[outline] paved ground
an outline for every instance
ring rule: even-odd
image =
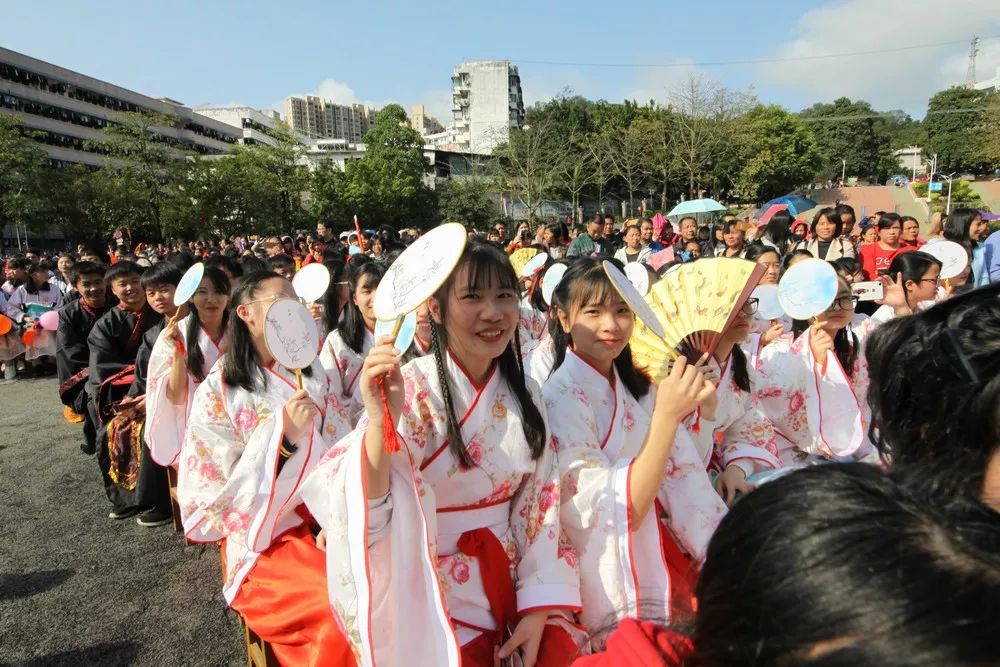
[[[236,617],[227,611],[221,594],[220,565],[217,547],[188,546],[170,526],[152,529],[139,527],[132,519],[117,523],[107,518],[108,505],[95,459],[79,452],[79,426],[64,423],[54,379],[38,379],[0,386],[0,639],[0,665],[38,666],[197,665],[245,665],[242,636]]]
[[[1000,213],[1000,182],[986,181],[978,181],[971,184],[972,188],[979,193],[982,198],[991,211],[995,213]]]

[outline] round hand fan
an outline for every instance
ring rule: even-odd
[[[292,285],[296,294],[308,303],[316,302],[323,297],[327,290],[331,279],[329,271],[324,264],[317,262],[305,266],[293,276]]]
[[[967,266],[969,261],[968,251],[961,245],[952,241],[939,241],[926,244],[920,250],[930,255],[942,263],[940,274],[941,280],[948,280],[961,274]],[[893,280],[896,276],[890,276]]]
[[[523,278],[531,278],[539,270],[544,267],[545,263],[548,259],[548,253],[540,252],[527,261],[521,269],[519,276]]]
[[[794,319],[806,321],[823,313],[832,305],[838,290],[838,278],[835,270],[829,262],[813,258],[800,261],[787,270],[780,280],[778,288],[778,296],[781,307],[788,316]]]
[[[760,285],[753,290],[751,297],[758,299],[758,307],[755,317],[759,320],[769,321],[781,318],[784,314],[778,296],[778,289],[777,285]]]
[[[545,302],[551,307],[554,290],[557,288],[568,268],[567,264],[558,263],[549,267],[543,276],[541,283],[542,295]]]
[[[416,332],[417,322],[417,311],[415,310],[404,316],[403,321],[398,333],[394,334],[393,331],[396,325],[396,320],[377,320],[374,328],[373,335],[374,339],[378,341],[384,337],[391,336],[395,337],[394,345],[400,353],[405,353],[412,343]]]
[[[661,381],[669,372],[674,359],[681,354],[694,364],[705,354],[714,353],[722,333],[728,329],[765,271],[766,267],[742,259],[721,257],[704,259],[679,265],[677,269],[668,273],[649,290],[646,300],[663,330],[662,337],[638,323],[629,344],[636,366],[646,369],[655,382]]]
[[[199,262],[190,267],[184,274],[178,284],[175,290],[173,299],[175,307],[180,307],[186,304],[193,296],[199,287],[204,275],[205,267],[203,263]]]
[[[649,290],[649,276],[644,266],[641,264],[634,262],[625,265],[625,274],[641,296],[645,296]]]
[[[283,366],[296,372],[298,388],[302,389],[301,369],[310,366],[317,355],[319,344],[319,334],[311,315],[304,305],[294,299],[284,298],[274,301],[266,311],[264,331],[265,343],[275,360]]]

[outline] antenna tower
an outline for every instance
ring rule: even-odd
[[[975,60],[978,53],[978,47],[980,39],[977,35],[970,43],[969,60],[965,83],[965,87],[970,89],[975,86],[976,80]]]

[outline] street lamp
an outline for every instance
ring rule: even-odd
[[[952,183],[953,177],[957,172],[953,172],[948,175],[949,183],[949,188],[945,213],[946,215],[950,214],[950,209],[952,193]]]

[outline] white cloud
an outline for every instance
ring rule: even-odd
[[[420,98],[416,103],[424,105],[426,113],[440,122],[442,125],[447,126],[452,119],[451,92],[449,88],[448,90],[438,90],[428,91],[422,94]],[[408,115],[412,110],[407,106],[405,106]]]
[[[844,96],[866,99],[879,109],[903,108],[921,114],[929,97],[938,91],[964,82],[969,41],[975,35],[992,35],[1000,32],[1000,2],[989,0],[840,0],[804,13],[798,20],[793,31],[794,39],[776,49],[772,57],[792,60],[755,66],[755,79],[778,89],[790,88],[803,105]],[[991,78],[1000,61],[999,40],[987,40],[981,44],[977,67],[980,79]],[[898,48],[903,46],[952,41],[961,43],[873,55],[809,60],[809,56]]]

